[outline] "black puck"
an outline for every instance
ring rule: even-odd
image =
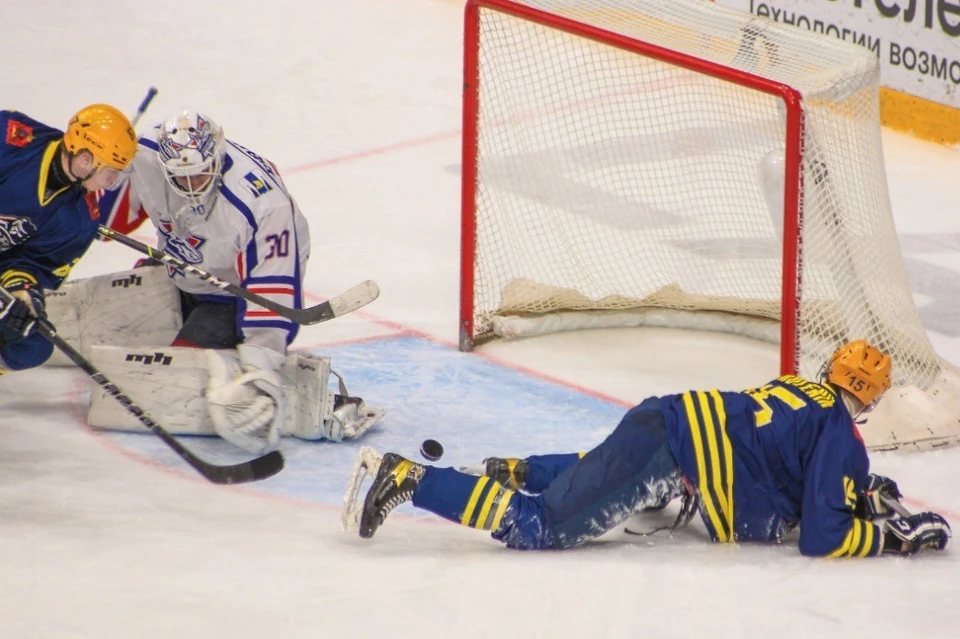
[[[444,450],[441,443],[433,439],[425,439],[421,445],[420,452],[423,457],[429,461],[434,462],[438,461],[442,457]]]

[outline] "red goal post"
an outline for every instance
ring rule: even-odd
[[[815,376],[824,358],[843,341],[865,336],[893,356],[898,390],[909,395],[951,397],[960,412],[960,375],[937,357],[922,326],[909,287],[890,210],[879,125],[879,67],[874,55],[862,47],[697,0],[469,0],[465,11],[460,346],[463,351],[490,339],[597,326],[660,325],[734,331],[780,343],[781,373]],[[955,418],[925,417],[919,434],[898,426],[873,445],[929,447],[960,440]]]

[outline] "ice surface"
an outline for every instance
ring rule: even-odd
[[[152,436],[95,434],[85,426],[86,379],[77,371],[44,369],[0,379],[0,637],[15,639],[218,637],[228,638],[411,637],[846,637],[852,634],[940,638],[960,636],[960,552],[902,560],[828,562],[802,558],[793,546],[714,547],[698,522],[673,537],[634,538],[615,533],[583,549],[561,553],[515,553],[485,536],[403,508],[368,542],[339,532],[338,504],[357,444],[283,442],[289,468],[274,479],[240,488],[206,484]],[[229,136],[277,163],[311,224],[314,249],[307,281],[314,302],[370,277],[383,288],[378,302],[350,316],[303,330],[296,347],[329,354],[354,391],[389,412],[364,443],[416,456],[422,439],[433,436],[445,444],[444,464],[474,463],[486,455],[584,449],[600,440],[626,407],[650,394],[704,386],[740,387],[776,374],[775,347],[743,338],[667,330],[602,330],[490,345],[469,356],[455,351],[459,268],[459,153],[462,5],[444,0],[323,2],[174,1],[152,6],[120,0],[7,2],[0,104],[61,127],[85,103],[107,102],[132,111],[150,84],[161,90],[140,128],[184,107],[204,110],[222,125]],[[960,219],[955,212],[959,152],[887,132],[884,141],[891,193],[907,266],[924,322],[941,356],[960,364]],[[933,509],[960,523],[960,448],[930,454],[876,454],[873,469],[898,479],[913,510]],[[86,277],[128,267],[138,256],[122,246],[97,244],[74,273]],[[211,459],[239,459],[220,441],[192,437],[185,443]]]

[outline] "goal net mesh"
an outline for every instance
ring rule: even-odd
[[[863,336],[893,356],[897,383],[930,384],[940,366],[921,324],[904,269],[888,197],[879,126],[878,63],[870,50],[697,0],[525,0],[515,3],[499,1],[479,4],[476,49],[476,75],[475,151],[475,197],[464,205],[465,229],[472,226],[475,258],[463,277],[472,279],[472,336],[475,343],[502,333],[505,321],[582,312],[613,314],[655,308],[734,315],[780,323],[784,311],[796,319],[797,373],[813,377],[828,354],[845,341]],[[803,96],[802,154],[792,160],[786,149],[785,101],[739,83],[737,71],[783,83]],[[799,230],[783,238],[784,171],[799,171]],[[784,242],[797,250],[797,298],[784,302]],[[727,76],[660,59],[660,49],[731,70]],[[536,9],[542,22],[509,13],[516,7]],[[653,53],[627,49],[624,40],[650,47]]]

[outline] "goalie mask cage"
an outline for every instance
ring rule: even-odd
[[[460,350],[490,339],[597,326],[664,325],[736,332],[780,342],[781,372],[816,379],[823,361],[840,344],[863,336],[892,356],[896,385],[871,418],[871,446],[931,448],[960,440],[960,374],[936,355],[923,328],[906,277],[888,197],[880,134],[877,59],[866,48],[698,0],[469,0],[465,13],[465,29]]]

